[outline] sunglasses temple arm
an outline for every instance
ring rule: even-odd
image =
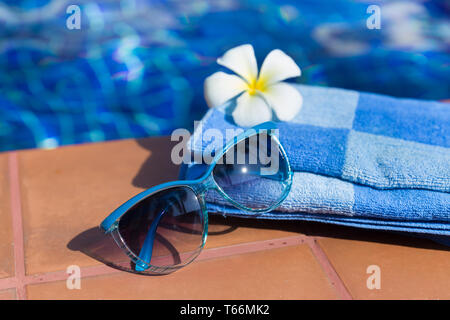
[[[167,206],[165,209],[158,214],[156,218],[151,225],[149,229],[143,245],[139,254],[139,259],[142,261],[137,261],[135,265],[135,271],[144,271],[148,268],[148,264],[150,263],[152,255],[153,245],[157,227],[162,217],[167,210]]]

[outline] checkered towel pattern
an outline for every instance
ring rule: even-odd
[[[291,122],[278,122],[280,140],[286,151],[294,171],[293,187],[289,196],[276,211],[257,216],[258,218],[311,220],[369,228],[450,235],[450,106],[440,102],[396,98],[341,89],[297,85],[304,99],[302,110]],[[191,139],[190,146],[194,152],[201,152],[210,145],[211,141],[205,141],[201,133],[210,128],[215,128],[225,133],[225,129],[237,129],[229,113],[232,106],[227,106],[209,110]],[[248,217],[248,214],[230,207],[217,195],[211,193],[207,196],[209,211]]]

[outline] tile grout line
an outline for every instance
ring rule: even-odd
[[[316,258],[337,292],[341,299],[346,300],[353,300],[353,298],[335,269],[326,254],[320,246],[315,237],[308,237],[306,241],[311,250]]]
[[[231,256],[236,255],[255,252],[266,250],[274,249],[301,244],[305,242],[306,236],[304,235],[298,235],[300,236],[295,236],[280,238],[264,240],[238,244],[215,248],[203,250],[198,259],[200,261]]]
[[[228,257],[236,255],[280,248],[304,243],[309,246],[313,254],[326,274],[327,278],[330,280],[333,288],[337,291],[339,298],[351,301],[352,297],[332,265],[325,253],[317,242],[316,238],[303,235],[289,237],[265,240],[208,249],[203,250],[202,254],[195,261],[202,261]],[[63,281],[67,279],[67,275],[66,271],[56,271],[26,276],[23,272],[23,277],[15,277],[0,279],[0,289],[14,288],[14,286],[26,288],[25,285],[49,283],[59,281]],[[99,276],[113,275],[124,271],[119,270],[105,265],[82,267],[81,272],[83,279]],[[26,299],[26,293],[24,289],[22,299]]]
[[[242,254],[262,251],[297,245],[305,243],[307,237],[303,235],[295,236],[273,239],[238,244],[215,248],[205,249],[195,261],[203,261],[210,260]],[[67,279],[67,275],[66,271],[56,271],[26,276],[21,280],[23,285],[49,283],[59,281],[63,281]],[[102,265],[82,267],[81,270],[82,279],[98,276],[113,275],[123,271],[102,264]],[[0,279],[0,289],[7,289],[13,287],[15,278],[7,278],[5,279]]]
[[[41,284],[67,280],[68,278],[68,273],[65,271],[57,271],[53,272],[48,272],[40,274],[36,274],[28,276],[24,279],[26,285]],[[106,265],[97,265],[95,266],[89,266],[80,268],[81,279],[91,278],[91,277],[107,275],[113,275],[120,272],[124,272],[124,271],[110,267]]]
[[[203,251],[195,261],[203,261],[226,257],[236,255],[261,251],[266,250],[275,249],[288,246],[297,245],[303,243],[305,236],[301,235],[302,236],[297,236],[265,240],[227,246],[202,250]],[[56,272],[51,272],[38,275],[27,276],[25,280],[26,284],[35,284],[52,282],[66,280],[68,274],[64,271],[58,271]],[[99,266],[83,267],[81,269],[82,279],[98,276],[111,275],[124,271],[113,268],[106,265],[97,265]]]
[[[15,272],[15,282],[17,299],[22,300],[27,300],[24,280],[26,276],[25,273],[24,240],[23,235],[23,226],[21,201],[20,192],[19,172],[18,163],[17,152],[11,152],[8,157],[9,171],[11,207],[13,232],[14,250]]]

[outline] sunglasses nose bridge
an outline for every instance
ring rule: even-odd
[[[196,187],[196,189],[197,193],[202,195],[206,193],[207,190],[211,189],[215,189],[217,188],[217,184],[212,174],[210,174],[210,175],[200,182]]]

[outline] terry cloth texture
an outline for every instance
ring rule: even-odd
[[[274,219],[309,220],[359,227],[445,235],[450,235],[450,106],[440,102],[396,98],[380,95],[340,89],[297,85],[304,99],[303,108],[291,122],[278,122],[279,139],[285,149],[294,172],[292,189],[288,197],[275,211],[257,215],[244,212],[233,207],[225,200],[214,192],[207,193],[208,211],[235,216]],[[233,105],[229,105],[209,110],[197,127],[188,145],[193,152],[200,153],[226,143],[226,129],[238,130],[230,115]],[[223,142],[204,134],[208,129],[216,129],[222,133]],[[182,179],[193,175],[192,166],[183,168]],[[251,192],[264,192],[264,185],[255,185]],[[251,198],[253,194],[241,194],[238,196]],[[264,201],[264,197],[258,196],[256,201]],[[268,201],[271,193],[266,191]]]

